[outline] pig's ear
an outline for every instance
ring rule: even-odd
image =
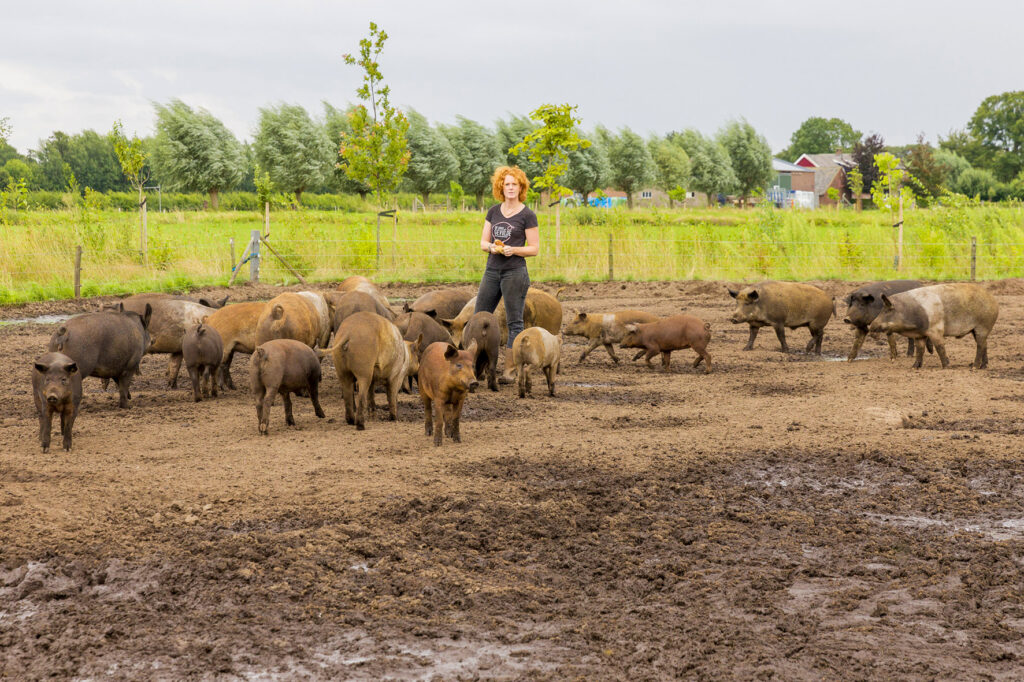
[[[119,312],[124,312],[125,308],[123,302],[119,302],[117,305],[116,310]]]
[[[152,307],[148,302],[145,307],[144,313],[142,321],[145,328],[148,329],[151,318],[152,312]]]
[[[874,299],[874,295],[870,294],[862,294],[861,296],[861,300],[866,304],[870,304]]]
[[[637,330],[637,324],[633,323],[630,323],[625,325],[625,330],[630,333],[636,332]]]
[[[412,309],[409,303],[405,302],[403,306],[403,312],[407,313],[412,312]]]
[[[883,304],[885,308],[892,308],[893,306],[891,299],[884,293],[881,298]]]
[[[39,362],[34,363],[34,368],[41,373],[46,373],[49,368],[46,364]]]
[[[577,314],[577,319],[581,321],[585,321],[587,318],[587,313],[583,312]]]
[[[276,320],[283,318],[284,314],[284,310],[282,304],[276,304],[272,310],[272,318]]]
[[[219,301],[219,305],[212,307],[222,308],[225,306],[230,296],[231,295],[226,295],[224,298]]]
[[[448,344],[445,351],[444,356],[447,361],[458,355],[459,351],[454,345]]]
[[[434,319],[437,319],[437,311],[434,309],[430,309],[432,310],[423,311],[425,314]]]
[[[438,322],[450,330],[453,327],[454,319],[436,318]]]
[[[758,290],[754,289],[747,295],[747,301],[754,301],[758,300],[759,296]]]
[[[727,288],[727,290],[730,296],[735,299],[738,295],[738,290]]]
[[[422,331],[417,337],[414,342],[414,347],[418,354],[422,350],[423,334]]]
[[[197,325],[196,332],[197,330],[197,335],[201,336],[205,334],[206,333],[206,329],[202,322]]]
[[[208,299],[204,297],[200,297],[197,302],[201,305],[205,306],[206,307],[213,307],[212,302]]]
[[[72,362],[65,365],[64,368],[69,374],[74,374],[78,372],[78,367],[76,362]]]

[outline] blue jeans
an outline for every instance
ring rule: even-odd
[[[493,313],[500,300],[504,299],[508,328],[507,348],[512,348],[514,340],[524,327],[523,314],[526,296],[530,283],[527,267],[501,271],[486,268],[481,281],[474,312],[484,311]]]

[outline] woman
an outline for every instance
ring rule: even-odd
[[[536,256],[539,250],[539,229],[536,214],[523,203],[530,183],[521,168],[504,166],[497,169],[492,177],[492,195],[502,202],[489,209],[483,227],[480,246],[482,250],[490,254],[480,286],[474,311],[494,312],[500,300],[504,299],[508,328],[508,336],[505,367],[502,379],[505,384],[512,379],[512,366],[511,351],[515,337],[524,329],[523,314],[526,295],[530,282],[525,257]]]

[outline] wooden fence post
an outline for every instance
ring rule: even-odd
[[[613,236],[611,232],[609,232],[608,237],[608,277],[609,281],[614,280],[614,272],[613,249]]]
[[[74,297],[77,299],[81,297],[81,269],[82,245],[76,246],[76,251],[74,267]]]
[[[899,199],[898,237],[897,256],[897,272],[903,272],[903,236],[904,230],[903,201],[903,196],[901,191]]]
[[[148,249],[147,226],[148,224],[147,209],[148,202],[146,197],[144,196],[141,204],[142,216],[141,245],[143,266],[148,266]]]
[[[972,235],[971,242],[971,251],[970,274],[970,279],[972,282],[976,280],[976,254],[977,238]]]
[[[232,238],[229,238],[230,256],[230,263],[233,267],[236,262],[235,257],[235,244],[233,236]]]
[[[264,226],[265,230],[264,237],[269,237],[270,233],[270,202],[265,202],[265,215]]]
[[[261,230],[251,230],[251,240],[249,249],[250,255],[250,281],[253,283],[259,283],[259,255]]]

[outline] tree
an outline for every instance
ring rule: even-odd
[[[708,206],[712,205],[715,195],[728,193],[735,187],[737,180],[728,154],[722,145],[705,137],[696,130],[690,129],[671,136],[674,142],[680,144],[689,156],[691,165],[691,186],[698,191],[706,194]]]
[[[620,130],[617,136],[603,127],[599,127],[596,131],[607,153],[609,161],[609,182],[612,187],[626,193],[628,207],[633,209],[633,193],[654,181],[654,164],[649,151],[642,138],[627,127]]]
[[[410,124],[407,137],[410,151],[410,158],[406,177],[415,192],[420,194],[424,205],[428,205],[430,192],[444,192],[449,189],[451,181],[458,177],[458,160],[450,142],[438,129],[431,127],[425,117],[411,108],[407,114]]]
[[[742,205],[746,205],[746,200],[757,189],[766,187],[774,176],[771,150],[766,140],[744,119],[730,121],[719,133],[718,140],[728,153],[731,167],[736,178],[736,187],[739,193]]]
[[[796,131],[792,134],[790,146],[779,155],[785,158],[794,161],[804,154],[831,153],[839,150],[848,151],[860,140],[862,134],[844,120],[837,118],[826,119],[821,117],[812,117],[805,120]]]
[[[149,170],[146,165],[147,154],[144,150],[142,141],[135,134],[130,140],[123,134],[123,127],[120,120],[116,120],[109,135],[123,173],[129,183],[138,192],[140,211],[143,201],[143,189],[149,177]]]
[[[845,175],[847,188],[850,192],[856,202],[856,208],[859,213],[862,209],[862,196],[864,185],[864,179],[859,167],[855,166],[847,171]]]
[[[654,164],[654,183],[657,188],[666,192],[669,196],[669,204],[671,208],[676,197],[685,196],[685,191],[690,179],[690,160],[684,149],[679,145],[665,138],[652,137],[648,142],[648,148]]]
[[[878,169],[875,164],[875,157],[885,151],[884,139],[876,133],[869,136],[854,146],[852,154],[853,160],[857,165],[863,179],[864,187],[872,188],[878,179]]]
[[[926,200],[941,194],[945,178],[945,169],[936,159],[933,148],[925,142],[923,133],[918,136],[916,143],[910,146],[905,162],[908,170],[918,182],[913,185],[914,191],[918,198]]]
[[[890,153],[884,152],[875,156],[875,164],[877,168],[876,179],[871,188],[872,200],[877,207],[889,210],[891,215],[895,214],[902,198],[905,203],[909,203],[913,198],[912,191],[906,182],[908,173],[900,167],[900,160]]]
[[[961,174],[972,167],[970,163],[966,159],[955,152],[942,148],[934,151],[933,157],[942,172],[941,186],[951,190]]]
[[[993,199],[997,185],[997,180],[994,174],[988,169],[969,168],[963,171],[952,185],[953,191],[971,197],[983,199]]]
[[[574,116],[576,106],[567,104],[559,105],[544,104],[530,113],[530,118],[542,123],[509,150],[509,154],[525,154],[530,161],[538,165],[543,169],[542,173],[532,178],[533,188],[537,190],[548,190],[553,200],[559,200],[563,197],[571,194],[571,190],[560,183],[561,179],[568,167],[568,152],[577,149],[589,147],[591,142],[578,136],[576,126],[581,121]]]
[[[0,117],[0,143],[6,144],[12,131],[12,128],[9,117],[3,116],[5,117]]]
[[[505,163],[506,156],[500,148],[496,136],[480,124],[458,115],[456,126],[442,126],[442,131],[451,143],[459,162],[459,176],[457,181],[466,193],[475,197],[477,206],[481,206],[484,194],[491,191],[491,177],[495,169]]]
[[[334,155],[331,143],[323,126],[316,123],[302,106],[283,104],[260,109],[260,119],[254,141],[256,163],[269,174],[274,185],[283,191],[293,193],[297,203],[301,203],[301,196],[304,191],[318,187],[323,183],[329,174]]]
[[[371,188],[364,183],[352,180],[346,171],[348,163],[340,152],[343,134],[351,134],[352,130],[349,120],[350,115],[354,107],[350,105],[345,111],[335,108],[324,100],[323,104],[325,111],[325,128],[329,139],[336,153],[335,163],[328,184],[338,191],[351,194],[358,194],[363,200],[371,192]]]
[[[221,121],[204,109],[194,110],[179,99],[174,99],[167,105],[154,104],[157,115],[157,131],[153,153],[153,174],[166,189],[204,192],[209,194],[211,206],[215,209],[219,203],[219,193],[232,188],[240,181],[245,168],[242,146]]]
[[[344,55],[345,64],[358,66],[363,69],[363,85],[357,89],[358,97],[371,105],[356,104],[349,115],[351,133],[342,133],[341,154],[347,163],[344,171],[352,180],[369,185],[376,197],[378,206],[383,209],[390,203],[390,197],[397,189],[411,157],[406,137],[410,123],[403,113],[391,106],[389,100],[390,88],[384,84],[377,60],[389,35],[370,22],[370,37],[359,41],[360,50],[358,59],[349,54]]]
[[[565,175],[565,184],[575,192],[580,193],[584,206],[588,203],[589,194],[600,189],[606,184],[609,171],[609,162],[602,145],[593,143],[588,147],[570,151],[568,155],[568,168]]]
[[[129,187],[123,175],[113,144],[107,136],[102,136],[91,130],[86,130],[72,137],[58,130],[40,145],[40,150],[32,153],[38,163],[37,186],[43,189],[59,191],[65,189],[64,165],[69,166],[81,185],[103,192],[124,190]]]
[[[970,166],[985,167],[991,162],[991,151],[984,146],[971,132],[964,130],[952,130],[946,138],[939,137],[938,143],[939,149],[955,154],[967,161]]]
[[[540,176],[544,171],[544,166],[542,162],[532,160],[528,152],[524,150],[513,154],[512,149],[529,135],[537,130],[538,126],[531,118],[523,116],[513,116],[509,121],[497,120],[495,133],[500,148],[506,151],[506,164],[510,166],[519,166],[530,179]]]
[[[969,130],[990,155],[986,166],[991,169],[999,180],[1005,182],[1013,180],[1024,168],[1024,91],[1012,91],[988,97],[981,103],[968,124]]]
[[[0,168],[0,188],[13,186],[16,182],[23,181],[26,188],[32,187],[34,183],[34,177],[33,168],[25,161],[19,158],[13,158],[5,162]]]

